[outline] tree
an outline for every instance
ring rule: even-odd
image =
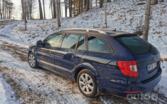
[[[150,3],[151,5],[151,0],[147,0],[146,8],[145,13],[144,27],[143,34],[143,39],[147,41],[148,39],[149,28],[150,20],[150,13],[151,9],[150,11],[151,8]]]
[[[73,6],[72,0],[69,0],[69,17],[72,17],[72,10],[73,12],[72,8],[72,4]]]
[[[100,6],[100,8],[102,8],[104,3],[104,0],[100,0],[99,4]]]
[[[33,18],[32,14],[35,2],[35,0],[23,0],[21,1],[22,9],[22,19],[26,19],[24,18],[28,19],[32,19]]]
[[[27,29],[27,18],[26,5],[27,2],[25,0],[21,0],[22,8],[22,19],[24,19],[25,27],[25,32]]]
[[[108,26],[107,21],[107,3],[105,3],[104,12],[104,20],[105,28],[109,27]]]
[[[46,19],[45,10],[45,0],[43,0],[43,9],[44,19]]]
[[[86,11],[88,11],[90,7],[90,0],[86,0]]]
[[[58,28],[61,27],[61,19],[60,21],[61,17],[61,13],[60,4],[60,0],[56,0],[56,5],[57,9],[56,7],[57,19],[57,24]]]
[[[65,0],[64,4],[65,2],[65,17],[67,17],[68,4],[68,2],[69,1]]]
[[[57,15],[56,10],[56,1],[54,0],[50,0],[50,6],[51,10],[52,18],[56,18],[56,13]]]
[[[35,0],[28,0],[27,3],[27,7],[25,8],[29,9],[27,11],[27,16],[28,14],[27,18],[29,19],[32,19],[33,18],[32,15],[33,10],[35,2]]]
[[[2,19],[2,0],[0,0],[0,19]]]
[[[39,7],[39,11],[40,19],[43,19],[43,14],[42,7],[41,0],[38,0]]]
[[[12,14],[13,6],[13,2],[12,4],[11,0],[0,0],[0,19],[10,19]]]

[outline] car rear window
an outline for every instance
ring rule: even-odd
[[[151,45],[150,44],[139,37],[137,36],[122,36],[118,37],[115,37],[117,41],[127,48],[134,54],[142,54],[150,52],[151,48]]]

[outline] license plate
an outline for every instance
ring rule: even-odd
[[[147,67],[147,70],[150,71],[154,70],[157,66],[157,63],[151,63],[153,64],[149,64]]]

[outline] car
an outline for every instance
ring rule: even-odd
[[[139,35],[131,33],[118,31],[113,31],[110,29],[97,29],[75,28],[71,28],[67,29],[63,29],[48,36],[46,39],[37,41],[36,45],[29,48],[28,55],[28,61],[29,65],[33,68],[41,67],[41,68],[49,70],[59,75],[67,78],[71,80],[75,80],[81,93],[88,97],[95,97],[101,94],[129,94],[150,92],[157,85],[161,78],[160,55],[158,51],[154,46],[147,42],[142,39]]]

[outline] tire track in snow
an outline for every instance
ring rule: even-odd
[[[3,104],[18,104],[17,100],[16,102],[15,94],[12,89],[10,85],[4,80],[4,78],[2,74],[0,74],[0,103]]]

